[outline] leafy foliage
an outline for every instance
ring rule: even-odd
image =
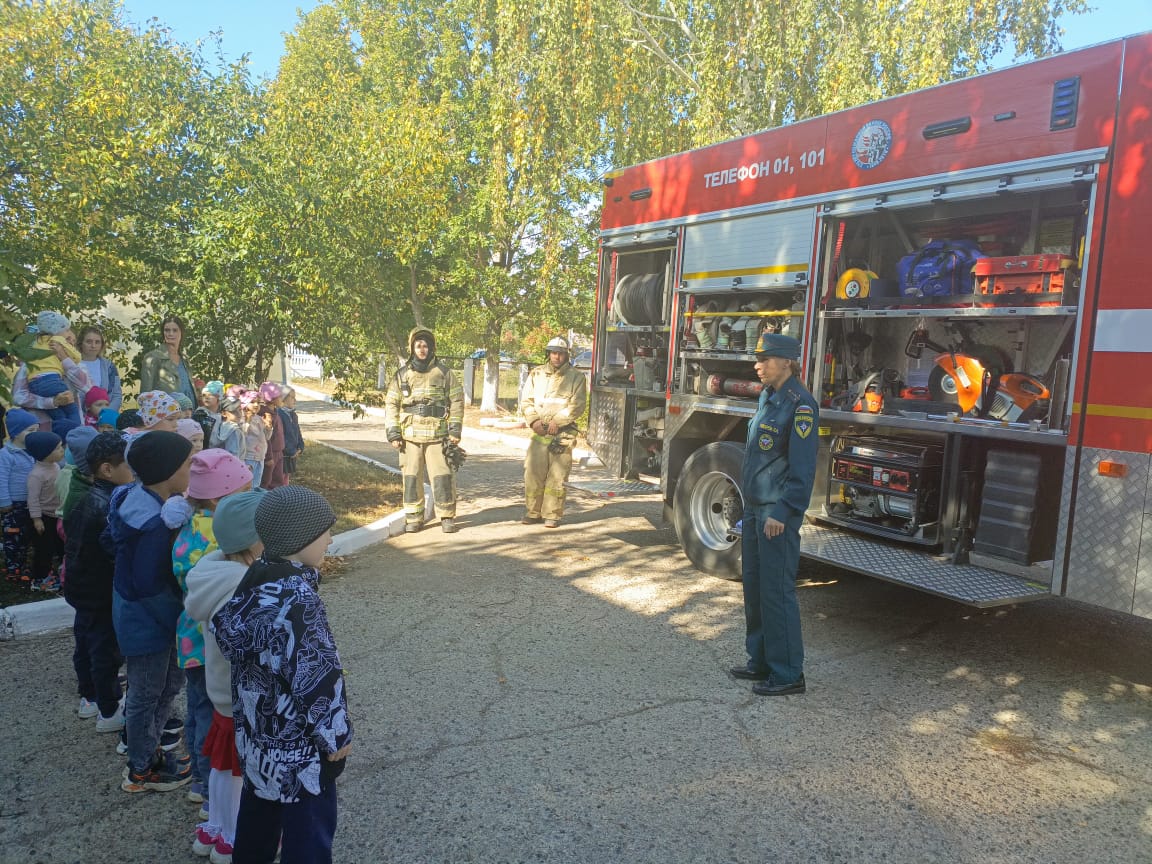
[[[982,71],[1005,52],[1026,58],[1058,50],[1057,15],[1085,11],[1085,0],[793,0],[539,0],[532,4],[492,0],[330,0],[300,18],[275,81],[253,85],[243,62],[230,65],[175,42],[163,25],[129,26],[116,0],[10,0],[0,6],[0,278],[17,320],[49,306],[89,319],[113,296],[141,313],[132,334],[145,350],[155,345],[159,318],[175,312],[188,321],[185,350],[195,374],[235,381],[264,378],[275,352],[291,341],[318,353],[355,398],[374,389],[377,362],[404,354],[408,329],[416,323],[436,329],[442,355],[486,348],[492,382],[500,348],[531,348],[559,332],[591,329],[600,176],[609,169]]]

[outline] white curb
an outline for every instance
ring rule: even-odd
[[[14,605],[0,609],[0,642],[61,632],[73,627],[75,612],[62,596],[46,600]],[[403,533],[405,525],[404,513],[401,509],[374,522],[336,535],[326,553],[329,556],[345,556]],[[401,473],[398,469],[352,451],[320,442],[324,446],[363,461],[394,474]],[[426,512],[433,518],[435,513],[430,487],[425,484]]]

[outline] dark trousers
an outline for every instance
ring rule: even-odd
[[[801,516],[788,520],[782,533],[771,539],[764,536],[764,522],[769,507],[745,509],[742,526],[742,575],[746,624],[746,647],[751,668],[769,672],[772,683],[785,685],[796,682],[803,673],[804,655],[799,611],[795,584],[799,562]]]
[[[281,864],[331,864],[333,840],[337,822],[337,797],[335,783],[329,783],[317,796],[302,791],[300,800],[294,803],[270,801],[257,796],[246,782],[241,796],[233,854],[233,864],[271,864],[281,847]]]
[[[128,746],[128,760],[130,768],[142,772],[151,765],[160,742],[163,727],[172,715],[172,706],[184,683],[184,675],[177,665],[175,631],[173,631],[169,647],[161,652],[127,657],[128,691],[125,702],[125,730]]]
[[[106,611],[77,610],[74,623],[74,646],[73,663],[77,678],[79,696],[97,703],[101,714],[109,718],[116,710],[122,694],[118,679],[118,671],[123,661],[120,653],[110,609]]]
[[[70,404],[42,410],[51,418],[52,431],[64,440],[68,433],[83,423],[79,406],[74,402]],[[49,373],[36,376],[28,380],[28,389],[34,395],[40,397],[53,397],[69,391],[68,385],[62,376],[56,373]]]
[[[3,532],[3,545],[6,564],[7,577],[14,581],[31,578],[28,568],[28,555],[30,536],[34,531],[25,501],[13,502],[12,509],[0,516]]]
[[[60,562],[64,553],[63,543],[57,529],[57,516],[45,514],[41,516],[44,526],[44,532],[37,532],[33,526],[30,531],[33,542],[33,559],[31,576],[34,582],[45,579]]]

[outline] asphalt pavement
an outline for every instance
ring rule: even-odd
[[[740,586],[694,573],[680,553],[655,495],[601,499],[574,493],[560,529],[521,526],[521,454],[466,435],[458,535],[443,535],[436,525],[359,552],[322,590],[345,665],[357,738],[340,784],[339,862],[620,862],[624,864],[710,862],[1152,862],[1152,623],[1055,599],[984,612],[842,571],[804,565],[800,595],[807,655],[805,696],[764,699],[724,673],[744,658]],[[55,636],[0,644],[0,862],[188,862],[196,807],[177,794],[123,794],[114,741],[75,717],[69,636]],[[305,435],[395,463],[377,421],[309,402],[301,413]]]

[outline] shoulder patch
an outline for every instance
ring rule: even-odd
[[[800,438],[805,439],[808,437],[814,427],[814,416],[809,412],[802,412],[798,410],[794,418],[793,427],[794,431]]]

